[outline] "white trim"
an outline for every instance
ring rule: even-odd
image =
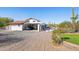
[[[40,30],[40,24],[38,24],[37,29],[39,33]]]

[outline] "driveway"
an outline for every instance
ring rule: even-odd
[[[11,31],[5,32],[7,31],[3,32],[5,31],[1,32],[3,34],[0,34],[0,50],[3,51],[78,51],[79,49],[79,48],[75,48],[72,46],[68,45],[64,43],[65,44],[61,47],[58,47],[56,48],[52,46],[50,42],[51,38],[51,34],[48,32],[44,32],[30,31],[15,31],[11,32],[13,31],[9,32]]]

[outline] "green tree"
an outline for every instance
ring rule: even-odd
[[[78,19],[76,27],[78,32],[79,30],[79,21]]]
[[[0,21],[0,26],[1,28],[5,26],[6,26],[6,24],[1,22]]]
[[[0,17],[0,27],[3,27],[8,25],[10,23],[8,22],[13,22],[13,19],[6,17]]]
[[[77,23],[78,15],[75,15],[74,10],[74,8],[72,8],[72,14],[71,21],[73,26],[72,27],[75,33],[76,30],[77,32],[77,26],[76,28]]]
[[[72,26],[71,22],[67,21],[63,21],[65,22],[61,22],[58,26],[58,28],[64,32],[71,32]]]

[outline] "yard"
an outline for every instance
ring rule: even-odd
[[[79,34],[77,33],[73,34],[75,33],[72,33],[68,34],[64,34],[61,36],[65,39],[63,40],[74,44],[75,44],[79,45]]]

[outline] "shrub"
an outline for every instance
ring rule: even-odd
[[[72,23],[68,21],[63,21],[65,22],[61,22],[58,26],[63,32],[68,33],[75,31],[72,29]]]
[[[52,32],[52,43],[55,45],[59,45],[63,43],[63,40],[61,38],[61,34],[64,33],[60,30],[55,30],[53,31]]]

